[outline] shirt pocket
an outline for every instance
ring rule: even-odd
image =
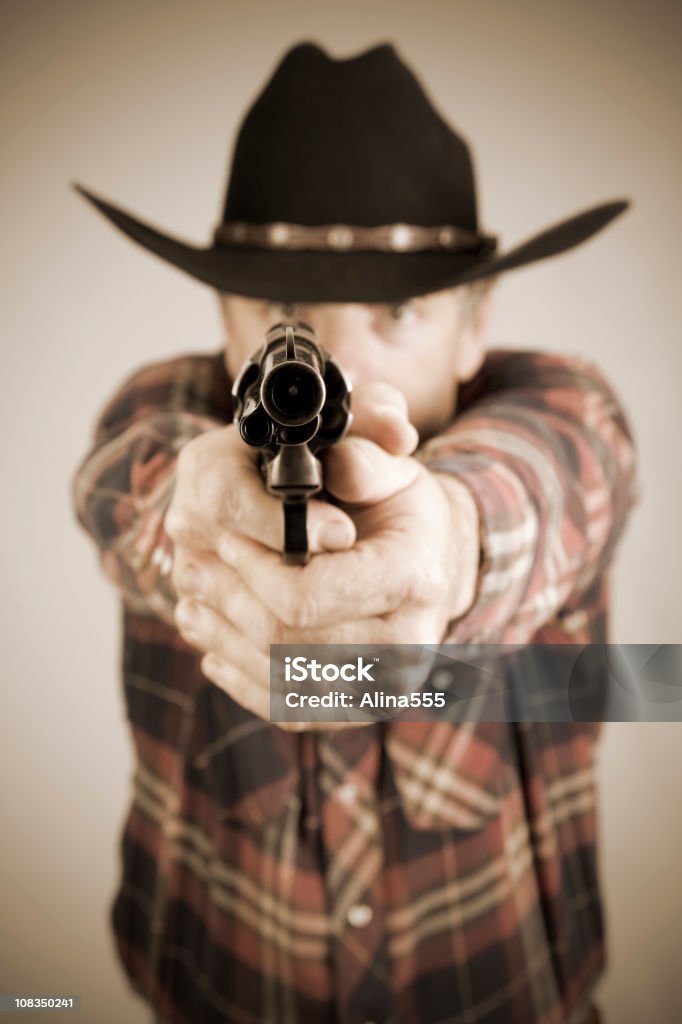
[[[509,726],[503,722],[464,722],[436,721],[432,722],[393,722],[387,726],[385,742],[398,800],[405,816],[412,828],[419,830],[442,830],[453,829],[471,832],[481,829],[499,815],[503,798],[517,783],[511,748]]]

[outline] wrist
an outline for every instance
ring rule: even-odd
[[[449,577],[451,581],[450,599],[448,604],[449,620],[459,619],[467,613],[473,605],[478,591],[482,547],[481,542],[481,523],[478,507],[470,489],[452,474],[437,472],[435,476],[447,500],[450,511],[450,531],[447,560]]]

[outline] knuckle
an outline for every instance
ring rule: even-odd
[[[198,503],[203,516],[212,521],[233,520],[233,508],[235,503],[233,498],[234,492],[226,483],[222,476],[215,472],[212,465],[210,469],[201,475],[197,490]]]
[[[181,479],[191,475],[195,467],[198,454],[202,447],[202,436],[200,435],[185,442],[179,450],[176,459],[176,471],[179,478]]]
[[[228,614],[227,617],[231,624],[260,651],[268,656],[270,644],[281,644],[287,642],[283,637],[285,626],[272,616],[267,608],[261,607],[252,607],[240,614]]]
[[[262,640],[262,646],[290,644],[294,642],[290,629],[282,621],[276,620],[270,628],[264,617],[259,630],[259,636]]]
[[[183,571],[179,563],[176,549],[176,554],[171,574],[171,584],[176,594],[180,597],[182,597],[184,592],[183,581]]]
[[[447,581],[445,571],[436,558],[424,558],[421,564],[419,571],[413,575],[411,582],[411,597],[416,603],[429,605],[440,600],[445,596],[447,589]]]
[[[315,594],[310,591],[297,586],[291,586],[282,592],[282,611],[281,618],[284,624],[292,629],[308,629],[316,624],[318,616],[318,604]]]
[[[221,640],[220,633],[216,625],[215,616],[204,607],[202,607],[198,616],[197,623],[194,629],[195,636],[200,639],[202,649],[215,653],[222,657],[224,653],[220,640]]]
[[[385,620],[384,627],[384,632],[382,636],[382,642],[388,645],[397,644],[404,642],[405,632],[405,624],[399,616],[395,615]]]
[[[207,432],[187,442],[179,452],[176,473],[176,495],[182,499],[184,505],[191,504],[202,518],[211,519],[220,518],[229,512],[237,489],[229,485],[230,473],[226,471],[224,450],[216,446],[215,432]]]
[[[178,501],[174,500],[170,505],[166,513],[164,520],[164,528],[169,537],[177,544],[187,537],[189,533],[189,525],[188,518],[183,508]]]

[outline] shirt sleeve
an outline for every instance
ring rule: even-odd
[[[176,599],[169,579],[172,543],[164,529],[164,517],[173,493],[177,455],[183,445],[202,432],[223,426],[231,420],[230,385],[220,352],[213,355],[184,356],[142,368],[123,383],[104,408],[96,423],[92,446],[74,474],[72,492],[77,520],[94,540],[105,573],[119,589],[126,605],[134,611],[172,622]]]
[[[477,504],[481,527],[481,561],[474,604],[463,617],[450,623],[446,641],[525,643],[560,610],[567,600],[588,589],[609,564],[636,496],[634,439],[618,400],[598,369],[583,358],[498,350],[490,353],[477,377],[461,391],[460,413],[450,428],[421,447],[419,457],[433,471],[452,473],[468,486]]]

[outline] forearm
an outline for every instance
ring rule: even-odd
[[[153,613],[171,623],[175,601],[169,574],[172,544],[164,528],[164,517],[173,493],[177,454],[181,447],[198,434],[220,424],[188,414],[156,414],[132,425],[118,437],[94,449],[84,460],[74,477],[73,495],[76,518],[94,540],[105,573],[118,589],[129,607],[143,614]]]
[[[190,357],[147,368],[127,381],[105,408],[97,423],[93,445],[74,475],[72,490],[76,518],[96,544],[104,571],[119,590],[127,605],[140,613],[156,615],[172,623],[175,600],[169,573],[172,544],[164,528],[164,517],[173,493],[177,455],[184,445],[199,434],[225,424],[218,404],[221,398],[210,371],[220,368],[216,360],[205,357]],[[230,391],[218,373],[217,384]]]
[[[505,379],[504,355],[492,372],[497,375],[484,398],[474,402],[447,432],[425,445],[419,456],[432,471],[450,474],[468,488],[477,505],[481,529],[481,560],[476,596],[468,612],[450,625],[449,640],[527,642],[536,630],[551,619],[570,597],[588,588],[609,563],[635,499],[634,448],[631,435],[614,394],[595,368],[581,360],[509,353]]]

